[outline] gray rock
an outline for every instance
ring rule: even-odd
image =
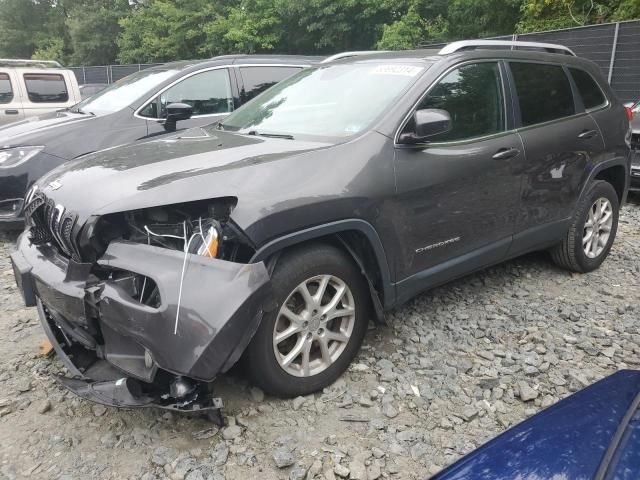
[[[288,467],[292,465],[296,462],[296,456],[294,450],[286,446],[282,446],[277,448],[272,452],[272,456],[277,467],[282,468]]]
[[[538,391],[529,386],[528,382],[522,381],[518,381],[517,386],[518,390],[520,399],[525,402],[533,400],[537,398],[539,394]]]
[[[38,403],[37,408],[37,412],[41,414],[45,414],[46,413],[50,410],[52,406],[50,401],[46,399]]]
[[[382,413],[387,417],[392,419],[398,416],[399,413],[397,409],[390,403],[384,403],[382,407]]]
[[[96,417],[100,417],[104,415],[106,413],[107,409],[104,405],[98,404],[93,404],[91,408],[93,413]]]
[[[222,431],[222,435],[225,440],[233,440],[237,438],[242,434],[242,430],[240,426],[236,425],[231,425],[227,427],[225,427]]]
[[[162,467],[169,463],[176,457],[177,453],[174,449],[163,446],[160,446],[153,451],[151,459],[152,464]]]
[[[297,411],[298,410],[303,406],[306,400],[305,397],[299,396],[292,400],[292,406],[293,410]]]

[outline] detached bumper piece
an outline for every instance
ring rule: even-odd
[[[97,265],[82,264],[63,257],[51,246],[34,246],[24,234],[18,241],[18,249],[11,257],[17,282],[27,305],[36,305],[44,331],[73,378],[56,378],[63,386],[83,398],[109,406],[130,408],[155,407],[184,412],[200,412],[219,422],[222,401],[214,395],[211,386],[217,374],[227,371],[237,361],[257,329],[263,313],[273,307],[269,276],[264,263],[242,264],[190,255],[183,277],[183,253],[158,247],[124,242],[113,242]],[[182,285],[182,298],[177,322],[179,289]],[[145,290],[154,293],[154,301],[149,303]]]

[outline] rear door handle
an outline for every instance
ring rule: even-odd
[[[18,110],[8,109],[9,110],[5,110],[5,114],[10,115],[18,115],[19,113],[19,111]]]
[[[500,160],[512,158],[520,153],[520,150],[516,148],[503,148],[499,150],[492,156],[493,159]]]
[[[583,130],[578,136],[578,138],[583,139],[589,139],[594,137],[599,134],[598,133],[596,130]]]

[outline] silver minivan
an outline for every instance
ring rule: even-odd
[[[72,71],[62,68],[59,63],[51,61],[0,59],[0,125],[2,125],[57,110],[73,106],[81,100],[81,96],[76,78]]]

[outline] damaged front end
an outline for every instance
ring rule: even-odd
[[[12,259],[16,279],[28,306],[37,306],[44,330],[72,377],[58,379],[65,387],[82,397],[102,404],[121,407],[156,407],[184,411],[211,411],[222,406],[210,387],[217,374],[228,370],[237,361],[254,334],[265,312],[273,308],[269,274],[264,263],[247,263],[255,250],[229,218],[236,201],[229,198],[120,213],[90,219],[80,227],[76,217],[39,194],[29,197],[28,228],[20,238]]]

